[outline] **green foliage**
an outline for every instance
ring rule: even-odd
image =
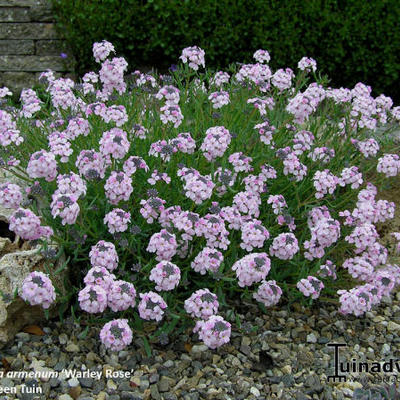
[[[206,63],[215,68],[223,68],[239,59],[251,63],[251,53],[260,48],[267,49],[272,55],[271,68],[290,67],[294,69],[302,56],[309,56],[317,60],[322,71],[333,77],[333,86],[351,86],[360,81],[372,86],[376,95],[383,92],[398,100],[400,96],[400,88],[397,84],[400,72],[400,31],[397,24],[400,19],[400,3],[396,0],[349,1],[333,0],[288,1],[226,0],[93,0],[52,0],[61,34],[66,38],[77,61],[77,71],[80,75],[94,67],[91,50],[93,42],[105,39],[114,43],[118,54],[125,57],[131,67],[155,66],[162,71],[177,61],[183,47],[198,45],[206,51]]]

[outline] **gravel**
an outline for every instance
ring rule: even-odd
[[[334,372],[334,350],[326,345],[333,342],[346,343],[348,347],[340,353],[342,359],[374,362],[400,358],[400,292],[393,300],[389,299],[362,318],[339,315],[334,305],[324,304],[312,309],[306,309],[295,303],[290,311],[283,306],[274,308],[263,316],[254,305],[244,305],[238,317],[243,325],[240,331],[234,327],[230,344],[216,350],[210,350],[192,336],[182,335],[177,338],[171,337],[167,345],[154,344],[151,358],[145,353],[142,341],[138,336],[128,349],[115,353],[106,350],[98,341],[99,327],[91,328],[84,340],[80,337],[84,329],[68,318],[63,324],[56,322],[48,322],[48,326],[43,327],[44,336],[36,336],[21,331],[11,344],[0,351],[0,358],[10,371],[37,371],[58,373],[59,376],[35,379],[2,376],[0,387],[16,387],[17,395],[0,394],[0,399],[115,400],[181,400],[220,399],[224,400],[301,399],[314,399],[331,400],[352,398],[354,390],[372,382],[372,378],[388,374],[351,373],[355,382],[327,382],[327,376]],[[22,392],[22,384],[41,388],[42,393],[36,396]],[[66,376],[65,370],[94,373],[90,376]]]

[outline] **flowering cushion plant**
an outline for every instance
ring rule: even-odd
[[[113,44],[104,41],[93,46],[94,58],[101,64],[99,72],[88,72],[79,84],[65,78],[56,78],[50,70],[40,77],[45,82],[46,100],[31,90],[21,93],[21,110],[3,103],[0,113],[0,144],[2,148],[2,167],[27,182],[26,190],[9,181],[0,186],[0,205],[15,209],[10,219],[10,229],[25,240],[37,240],[45,247],[49,241],[57,242],[70,257],[71,286],[66,296],[50,282],[59,271],[48,268],[48,274],[32,272],[21,287],[20,296],[31,304],[48,308],[54,301],[65,302],[77,295],[77,306],[88,314],[102,314],[107,321],[99,336],[107,348],[118,351],[131,342],[134,334],[141,335],[144,320],[160,325],[150,339],[170,333],[176,326],[183,330],[190,322],[201,339],[212,349],[228,343],[232,327],[226,311],[234,306],[232,299],[252,299],[264,310],[286,299],[310,302],[318,298],[337,303],[342,314],[362,315],[400,284],[400,267],[393,262],[399,248],[400,234],[394,231],[395,248],[385,247],[379,234],[379,226],[394,217],[395,204],[379,198],[378,189],[400,173],[398,148],[390,132],[398,128],[400,109],[386,96],[371,97],[371,88],[360,82],[352,89],[326,87],[324,79],[316,75],[316,60],[302,58],[297,73],[288,68],[273,72],[268,65],[271,56],[264,49],[254,53],[255,63],[232,67],[230,71],[204,72],[205,53],[195,46],[183,50],[181,64],[171,75],[149,75],[138,71],[126,76],[127,65],[124,59],[115,57]]]

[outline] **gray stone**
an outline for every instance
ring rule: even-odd
[[[4,7],[0,7],[0,22],[26,22],[30,20],[29,12],[29,8],[22,8]]]
[[[165,376],[162,376],[161,379],[158,384],[158,390],[161,392],[165,392],[169,391],[173,383],[173,379],[170,378]]]
[[[52,11],[51,5],[47,4],[45,5],[41,5],[35,6],[30,8],[30,12],[29,13],[31,21],[40,22],[52,22],[55,20],[53,10]]]
[[[157,385],[151,385],[150,388],[150,393],[153,400],[161,400],[161,396],[158,390]]]
[[[85,388],[92,388],[93,384],[93,379],[91,378],[80,378],[79,381],[82,387]]]
[[[58,35],[54,28],[54,24],[50,23],[0,23],[0,39],[57,39]]]
[[[307,342],[310,343],[315,343],[317,342],[317,338],[315,334],[314,333],[310,333],[312,334],[307,335]]]
[[[68,55],[69,51],[67,50],[67,46],[65,41],[63,40],[37,40],[35,44],[36,51],[35,52],[36,55],[55,55],[59,56],[62,52],[66,53]]]
[[[149,380],[150,384],[156,383],[158,382],[160,378],[159,374],[155,373],[149,376]]]
[[[282,383],[283,382],[286,387],[290,387],[294,385],[295,384],[295,380],[293,376],[294,375],[289,374],[285,374],[281,379]]]
[[[13,71],[36,72],[44,71],[48,69],[61,72],[66,71],[71,71],[73,68],[71,59],[64,60],[59,56],[47,56],[25,55],[18,56],[12,55],[2,55],[0,58],[0,71]],[[0,31],[1,29],[1,23],[0,25]]]
[[[35,73],[23,72],[0,72],[0,86],[6,86],[13,92],[16,97],[19,97],[19,94],[23,88],[31,87],[38,82]]]
[[[124,392],[121,392],[120,399],[123,400],[136,400],[141,399],[141,398],[137,396],[137,394],[130,392],[126,391],[122,391]]]
[[[59,379],[55,378],[50,378],[49,382],[50,386],[50,387],[54,388],[59,386],[60,384],[60,383]]]
[[[297,392],[296,395],[296,400],[307,400],[311,398],[307,396],[301,392]]]
[[[93,385],[93,389],[92,389],[94,394],[97,394],[101,392],[105,387],[105,382],[102,380],[96,380]]]
[[[34,6],[39,2],[36,0],[0,0],[0,7],[15,7],[13,6],[20,7],[30,7]]]
[[[45,271],[45,261],[43,255],[39,253],[38,249],[31,249],[33,250],[19,251],[3,255],[0,261],[0,290],[4,293],[12,294],[21,287],[23,281],[28,274],[34,270]],[[31,325],[39,322],[45,319],[45,315],[41,306],[31,306],[23,301],[19,296],[7,303],[0,299],[0,345],[5,343],[14,337],[19,330],[26,325]],[[56,282],[57,286],[61,286],[60,279],[64,279],[65,276],[65,272],[55,276],[58,282]]]
[[[61,361],[58,361],[55,365],[53,369],[56,371],[61,372],[66,366],[66,362],[63,360],[59,360]]]

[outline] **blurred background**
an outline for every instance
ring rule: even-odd
[[[57,30],[66,40],[69,48],[76,60],[76,70],[79,75],[96,67],[92,55],[92,43],[105,39],[113,43],[118,55],[126,57],[131,70],[152,67],[164,72],[171,64],[176,64],[183,48],[192,45],[200,46],[206,53],[206,67],[214,69],[222,69],[235,62],[253,62],[252,55],[259,48],[268,50],[271,55],[270,66],[274,69],[290,66],[295,72],[298,61],[304,56],[312,57],[317,61],[319,71],[329,76],[332,86],[352,87],[359,81],[372,86],[374,96],[383,93],[392,97],[396,103],[400,103],[400,0],[284,0],[280,1],[264,0],[119,0],[90,1],[86,0],[51,0]]]

